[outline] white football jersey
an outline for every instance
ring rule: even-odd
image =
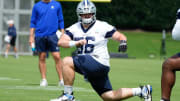
[[[173,28],[172,33],[172,38],[175,40],[180,40],[180,19],[178,18],[177,17],[176,22]],[[178,9],[177,14],[180,13],[180,9]]]
[[[102,64],[108,66],[110,66],[109,61],[109,55],[107,47],[108,38],[111,38],[114,33],[116,30],[115,28],[107,23],[102,21],[96,20],[97,21],[88,28],[89,29],[84,29],[81,24],[82,23],[78,22],[74,24],[68,28],[66,30],[66,34],[70,36],[72,40],[77,41],[81,39],[86,39],[88,43],[80,47],[78,47],[78,54],[82,55],[87,54],[91,55],[96,60]]]

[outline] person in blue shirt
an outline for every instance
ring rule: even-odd
[[[8,27],[8,32],[9,42],[6,43],[8,43],[6,47],[5,56],[6,59],[8,57],[8,53],[10,48],[10,46],[12,46],[15,53],[15,58],[18,58],[17,49],[15,45],[16,43],[16,29],[14,25],[14,21],[13,20],[9,20],[7,21]]]
[[[29,44],[31,45],[35,43],[35,47],[37,52],[38,52],[39,58],[39,67],[42,79],[40,83],[40,86],[48,86],[48,83],[46,77],[46,54],[47,52],[51,52],[53,57],[55,61],[56,68],[59,78],[59,79],[58,85],[63,85],[63,81],[61,67],[61,59],[59,51],[61,51],[60,50],[57,44],[58,42],[58,38],[56,34],[56,32],[60,30],[63,35],[64,31],[64,22],[62,9],[60,3],[54,0],[42,0],[37,3],[34,6],[32,10],[32,13],[30,25],[30,31]]]

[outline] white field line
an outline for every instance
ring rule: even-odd
[[[30,90],[45,90],[54,91],[58,91],[63,90],[63,87],[53,86],[44,87],[36,86],[12,86],[0,85],[0,88],[5,89],[15,89]],[[94,90],[93,89],[89,89],[80,87],[73,87],[74,91],[90,92],[94,92]],[[22,80],[20,79],[13,78],[7,77],[0,77],[0,81],[3,80],[1,81],[6,80],[11,80],[9,81],[16,80]]]
[[[0,77],[0,80],[20,80],[22,79],[18,79],[7,77]]]
[[[46,87],[34,86],[1,86],[0,84],[0,88],[5,89],[17,89],[21,90],[19,89],[24,90],[45,90],[54,91],[58,91],[63,90],[63,87],[50,86]],[[74,91],[90,92],[94,92],[94,90],[92,89],[83,88],[79,87],[74,87],[74,89],[73,87]]]

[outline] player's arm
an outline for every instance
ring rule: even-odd
[[[64,31],[64,20],[62,8],[60,1],[59,3],[59,8],[57,12],[58,18],[58,22],[59,26],[58,24],[58,29],[60,30],[63,35]]]
[[[31,46],[33,42],[34,44],[34,34],[35,28],[30,28],[30,34],[29,39],[29,43]]]
[[[58,42],[58,46],[60,46],[64,48],[68,48],[77,46],[78,47],[83,45],[86,44],[86,40],[85,39],[77,41],[75,41],[71,40],[71,39],[67,34],[63,34],[60,38]]]
[[[29,43],[31,47],[32,43],[36,42],[34,40],[34,35],[37,21],[37,17],[36,19],[37,15],[36,8],[37,7],[33,6],[32,14],[31,17],[30,26],[30,30]]]
[[[127,50],[127,39],[125,35],[124,34],[117,31],[116,30],[112,36],[112,39],[117,41],[120,42],[119,48],[118,51],[121,52],[121,51],[124,52]]]
[[[118,41],[124,40],[127,41],[127,39],[125,35],[117,31],[116,30],[112,36],[112,39]]]

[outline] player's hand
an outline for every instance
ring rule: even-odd
[[[86,44],[88,42],[84,39],[82,40],[80,40],[76,42],[76,46],[78,47]]]
[[[30,36],[29,39],[29,44],[31,47],[32,43],[34,43],[34,37]]]
[[[127,41],[125,40],[120,40],[120,44],[119,47],[118,52],[126,52],[127,48]]]

